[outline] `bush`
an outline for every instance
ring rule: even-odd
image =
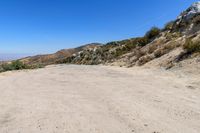
[[[39,64],[35,65],[29,65],[25,64],[22,62],[18,60],[17,60],[15,61],[14,61],[10,63],[5,63],[0,65],[0,72],[10,71],[15,70],[30,69],[43,68],[43,65]]]
[[[137,40],[138,46],[144,46],[148,44],[149,42],[147,37],[141,37],[143,38],[138,38]]]
[[[11,64],[12,68],[15,70],[27,69],[29,67],[20,61],[18,59],[17,61],[13,61]]]
[[[187,39],[183,47],[184,47],[184,48],[187,52],[188,53],[192,54],[193,53],[200,52],[200,42],[194,42],[190,39]]]
[[[175,38],[177,38],[181,36],[181,33],[177,32],[173,32],[175,33],[167,33],[166,35],[166,39],[169,41]]]
[[[158,47],[157,45],[151,45],[150,47],[149,45],[148,52],[149,54],[153,53]]]
[[[162,49],[157,49],[154,53],[155,58],[158,58],[162,56],[166,53],[166,51]]]
[[[142,57],[138,60],[137,64],[140,66],[141,66],[149,62],[153,59],[153,57],[149,55],[147,55]]]
[[[4,71],[17,70],[26,69],[29,67],[27,66],[23,63],[21,61],[17,60],[18,61],[14,61],[10,63],[2,64],[2,67]]]
[[[155,27],[151,28],[146,34],[145,37],[149,40],[155,39],[160,33],[162,31],[159,29],[160,28]]]
[[[165,25],[164,30],[172,30],[173,29],[174,21],[171,21],[169,22]]]

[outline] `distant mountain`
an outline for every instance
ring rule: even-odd
[[[0,61],[7,61],[19,59],[25,57],[29,55],[30,54],[6,54],[0,53]]]
[[[62,61],[71,56],[72,56],[77,53],[81,51],[93,49],[98,47],[103,44],[97,43],[90,43],[92,44],[87,44],[76,48],[68,49],[63,49],[57,52],[52,54],[40,55],[33,56],[27,57],[20,59],[22,62],[32,65],[37,64],[45,65],[56,64],[60,62],[64,62]]]

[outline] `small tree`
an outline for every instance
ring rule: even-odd
[[[141,37],[143,38],[139,38],[137,44],[138,42],[138,46],[144,46],[148,44],[148,38],[146,37]]]
[[[154,39],[160,34],[161,30],[160,29],[156,27],[152,27],[146,34],[145,36],[148,40],[152,41],[150,40]]]

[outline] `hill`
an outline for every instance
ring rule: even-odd
[[[200,60],[200,2],[195,2],[197,3],[192,4],[188,9],[184,11],[178,16],[176,20],[171,21],[166,24],[164,28],[160,29],[156,27],[151,28],[143,37],[132,38],[119,41],[115,41],[104,44],[95,43],[84,45],[78,48],[66,49],[61,50],[53,54],[45,55],[39,55],[21,59],[19,60],[25,64],[32,65],[41,65],[60,64],[64,63],[73,64],[98,65],[98,64],[111,65],[130,67],[136,66],[155,67],[162,67],[168,69],[182,66],[189,68],[193,65],[187,65],[190,64],[194,64],[194,66],[198,68]]]
[[[200,2],[193,3],[187,10],[183,12],[178,16],[176,20],[167,23],[163,29],[161,29],[154,27],[149,31],[148,31],[144,37],[133,38],[125,40],[120,41],[116,41],[110,42],[96,49],[85,50],[65,59],[62,63],[87,64],[91,65],[96,64],[105,64],[123,66],[129,67],[136,66],[151,66],[155,67],[156,66],[163,67],[167,69],[171,68],[179,64],[187,64],[183,62],[188,60],[192,58],[193,60],[189,62],[199,62],[200,42]]]
[[[59,61],[69,57],[73,56],[74,54],[79,52],[82,51],[97,48],[95,47],[100,47],[98,46],[102,44],[96,43],[90,43],[92,44],[87,44],[76,48],[68,49],[63,49],[53,54],[41,55],[34,56],[28,57],[21,59],[19,60],[21,61],[25,63],[25,64],[29,64],[33,65],[37,64],[46,65],[56,64],[57,62],[61,62]]]

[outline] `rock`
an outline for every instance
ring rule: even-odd
[[[190,19],[197,14],[200,13],[200,1],[196,2],[190,6],[187,10],[180,14],[182,15],[178,16],[179,21],[180,20],[184,19],[185,20],[189,20]]]

